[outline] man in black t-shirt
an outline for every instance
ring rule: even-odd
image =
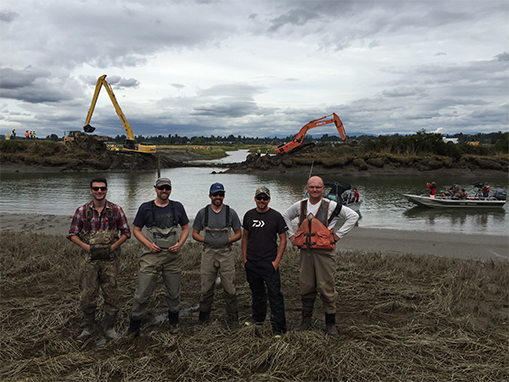
[[[248,211],[244,216],[243,221],[242,250],[246,275],[252,294],[252,320],[247,321],[245,325],[262,324],[265,319],[267,311],[267,296],[269,301],[271,312],[271,322],[273,331],[276,337],[286,333],[286,324],[283,295],[281,291],[279,264],[286,247],[286,224],[280,213],[268,207],[270,200],[270,190],[265,187],[259,187],[255,193],[256,208]],[[279,235],[279,247],[277,241]]]

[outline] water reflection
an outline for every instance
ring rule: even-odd
[[[461,187],[467,188],[479,179],[463,178],[453,178],[394,177],[335,177],[339,181],[345,181],[358,188],[363,204],[361,209],[362,217],[359,226],[373,228],[386,228],[406,230],[421,230],[442,232],[478,233],[506,235],[509,230],[508,204],[503,209],[491,210],[428,209],[415,207],[403,197],[402,193],[426,194],[426,182],[433,180],[437,182],[439,191],[456,180]],[[122,206],[128,216],[133,217],[140,204],[155,197],[153,186],[157,176],[156,170],[133,173],[24,173],[1,174],[0,191],[0,212],[71,215],[77,207],[90,199],[89,182],[93,177],[106,175],[108,182],[108,199]],[[226,190],[225,203],[229,204],[241,217],[248,210],[255,207],[254,190],[262,184],[270,188],[272,194],[271,207],[282,212],[302,197],[310,169],[304,169],[299,175],[277,174],[222,174],[223,168],[187,168],[162,169],[161,175],[172,179],[173,187],[171,198],[182,202],[190,218],[194,218],[198,210],[209,203],[208,192],[210,185],[215,182],[224,183]],[[508,188],[508,177],[488,178],[492,188]],[[246,153],[236,153],[243,161]]]
[[[437,226],[435,231],[439,232],[442,228],[446,233],[452,227],[460,228],[467,224],[472,224],[472,229],[473,233],[481,233],[490,234],[489,230],[492,229],[499,231],[507,228],[506,216],[505,209],[494,209],[490,210],[474,209],[433,209],[417,206],[403,212],[403,214],[408,220],[410,224],[415,220],[425,222],[429,227]]]

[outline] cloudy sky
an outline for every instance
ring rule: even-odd
[[[0,132],[36,130],[38,137],[81,129],[84,124],[98,77],[106,73],[120,105],[136,135],[237,136],[285,136],[294,134],[307,122],[334,112],[340,116],[348,134],[411,134],[422,129],[446,134],[509,131],[509,2],[505,0],[462,1],[456,0],[299,1],[227,0],[125,0],[121,1],[69,0],[3,0],[0,4]],[[103,88],[92,121],[97,134],[114,136],[125,132]],[[309,131],[316,136],[337,132],[332,124]]]

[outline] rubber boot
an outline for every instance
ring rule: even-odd
[[[330,314],[326,313],[325,319],[326,327],[326,335],[332,336],[334,337],[338,335],[338,332],[336,326],[335,314],[334,313]]]
[[[91,336],[92,335],[95,321],[95,313],[90,314],[84,313],[84,319],[83,317],[84,324],[84,328],[82,332],[76,339],[77,342],[82,343],[86,342]]]
[[[314,305],[316,297],[316,293],[311,293],[301,296],[302,310],[302,321],[298,331],[305,331],[311,329],[312,323],[312,317]]]
[[[116,340],[121,336],[116,332],[115,327],[116,322],[117,318],[117,314],[113,315],[106,314],[103,321],[103,327],[104,333],[106,338],[110,340]]]
[[[179,333],[180,329],[178,323],[179,325],[179,312],[174,312],[168,311],[169,324],[170,330],[170,334],[175,334]]]
[[[298,329],[298,331],[305,331],[311,329],[312,325],[312,316],[313,312],[311,311],[303,311],[302,314],[302,320],[300,325]]]
[[[141,323],[141,320],[135,320],[132,318],[131,317],[128,330],[126,334],[126,336],[131,337],[129,336],[135,337],[139,335]]]
[[[199,322],[202,324],[208,324],[210,321],[210,311],[204,312],[206,311],[200,311],[199,314]]]
[[[231,330],[236,329],[239,327],[238,315],[238,312],[234,312],[232,313],[228,313],[227,318],[227,324]]]

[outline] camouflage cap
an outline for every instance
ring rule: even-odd
[[[154,187],[158,187],[166,185],[167,186],[171,187],[171,183],[170,179],[166,178],[158,178],[156,182],[154,186]]]
[[[262,187],[257,188],[255,192],[255,196],[259,195],[260,194],[264,194],[270,197],[270,192],[268,188],[264,186],[260,186]]]

